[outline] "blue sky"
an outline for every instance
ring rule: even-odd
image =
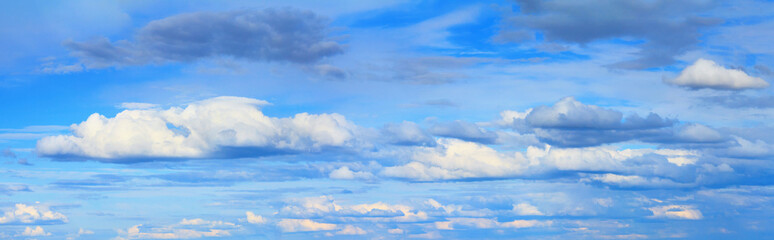
[[[774,194],[774,94],[771,87],[774,64],[774,3],[767,1],[591,1],[393,1],[312,1],[59,1],[0,2],[0,191],[0,239],[542,239],[764,239],[772,237]]]

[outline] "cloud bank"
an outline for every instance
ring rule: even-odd
[[[90,158],[111,162],[127,162],[145,160],[156,158],[220,158],[253,157],[284,153],[317,152],[326,148],[354,147],[357,143],[358,127],[339,114],[315,114],[301,113],[289,118],[275,118],[266,116],[260,111],[259,107],[268,103],[261,100],[237,97],[217,97],[193,103],[183,108],[173,107],[168,109],[126,110],[111,118],[94,113],[84,122],[71,126],[73,135],[61,135],[42,138],[38,143],[36,149],[39,155],[57,158]]]

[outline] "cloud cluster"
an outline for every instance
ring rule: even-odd
[[[289,118],[276,118],[265,116],[258,107],[268,103],[261,100],[237,97],[218,97],[193,103],[183,108],[174,107],[169,109],[125,110],[111,119],[95,113],[85,121],[72,126],[73,135],[62,135],[46,137],[39,141],[37,147],[38,154],[51,157],[76,157],[91,158],[115,162],[145,160],[153,158],[199,158],[210,157],[219,158],[252,157],[283,153],[304,152],[316,152],[326,148],[354,147],[359,128],[338,114],[316,114],[301,113]]]
[[[68,222],[68,218],[61,213],[49,210],[48,207],[42,205],[32,206],[19,203],[21,204],[15,204],[13,208],[7,209],[4,210],[4,214],[0,218],[0,225],[5,224],[59,224]]]
[[[691,123],[680,123],[677,119],[663,118],[655,113],[649,113],[645,118],[635,114],[624,116],[621,112],[592,105],[583,104],[572,97],[566,97],[557,102],[552,106],[539,106],[524,112],[507,111],[501,112],[502,119],[496,122],[496,124],[516,130],[523,134],[533,134],[543,142],[560,147],[585,147],[633,140],[661,144],[681,144],[686,145],[717,144],[729,140],[729,137],[706,125]]]
[[[672,178],[688,177],[689,182],[695,181],[690,173],[696,171],[696,163],[700,154],[694,151],[674,149],[627,149],[619,150],[614,147],[556,148],[549,145],[543,148],[531,146],[523,152],[502,152],[482,144],[454,139],[440,138],[436,147],[416,147],[406,163],[383,168],[380,174],[384,176],[421,181],[468,179],[515,178],[550,178],[556,171],[573,172],[623,172],[648,176],[658,176]]]
[[[611,67],[630,69],[642,69],[662,66],[674,63],[674,56],[684,53],[699,42],[701,28],[721,23],[718,19],[702,17],[698,15],[700,11],[711,8],[712,4],[705,1],[670,1],[666,0],[650,1],[617,1],[613,0],[597,1],[588,0],[580,1],[553,1],[519,0],[518,5],[521,13],[511,13],[504,21],[501,31],[495,39],[502,42],[521,42],[535,39],[536,32],[545,37],[545,41],[584,44],[601,40],[620,39],[631,39],[645,41],[637,44],[640,50],[636,59],[612,64]]]
[[[181,14],[153,21],[138,30],[133,40],[124,40],[112,42],[105,37],[86,42],[67,41],[63,44],[88,68],[103,68],[113,66],[142,65],[152,63],[179,62],[190,62],[211,57],[229,57],[253,61],[278,61],[304,64],[316,62],[324,58],[343,52],[343,47],[336,42],[327,39],[327,20],[311,12],[285,8],[281,9],[245,10],[222,12],[198,12]]]
[[[25,230],[18,236],[30,237],[49,236],[52,234],[47,232],[42,228],[43,227],[37,226],[33,228],[31,227],[26,227]]]
[[[725,90],[738,90],[764,88],[768,87],[769,83],[762,79],[757,77],[753,77],[742,71],[737,69],[728,69],[710,60],[700,58],[690,66],[686,67],[676,78],[670,79],[664,79],[667,83],[694,89],[707,88]]]
[[[691,220],[698,220],[703,218],[702,214],[695,206],[685,205],[668,205],[664,206],[660,206],[649,208],[649,210],[653,213],[652,217],[655,218],[686,219]]]
[[[197,218],[189,220],[184,218],[180,223],[159,227],[146,227],[141,224],[133,226],[125,230],[118,230],[119,236],[113,239],[119,240],[138,239],[185,239],[206,238],[231,236],[232,231],[239,228],[240,226],[229,222],[217,221],[209,221]]]

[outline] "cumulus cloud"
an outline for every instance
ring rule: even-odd
[[[438,147],[416,147],[414,151],[405,164],[387,167],[383,168],[381,174],[385,176],[422,181],[428,181],[462,179],[505,178],[535,177],[555,171],[574,171],[615,172],[628,171],[650,175],[657,174],[653,167],[670,169],[694,163],[690,162],[670,163],[667,158],[680,158],[691,159],[696,158],[698,153],[691,151],[675,149],[627,149],[619,150],[613,147],[559,148],[550,146],[538,147],[530,146],[523,152],[501,152],[482,144],[454,139],[443,138],[438,140]],[[660,170],[659,174],[673,174],[679,170],[667,171]]]
[[[412,162],[400,166],[386,167],[382,173],[387,176],[425,181],[451,179],[517,176],[525,170],[530,163],[520,153],[501,153],[491,148],[481,144],[454,139],[443,138],[438,140],[438,147],[418,147],[416,152],[411,156]]]
[[[332,179],[341,179],[345,180],[360,179],[366,180],[375,178],[375,177],[372,173],[363,171],[353,171],[348,168],[350,167],[345,166],[330,172],[329,177]]]
[[[319,231],[332,230],[336,229],[337,225],[335,224],[324,223],[316,222],[312,220],[308,219],[283,219],[276,224],[284,232],[296,232]]]
[[[267,220],[263,217],[259,215],[257,215],[250,211],[247,211],[246,214],[246,218],[248,223],[255,224],[263,224],[267,222]]]
[[[24,204],[15,204],[14,208],[5,209],[3,214],[0,218],[0,225],[3,224],[59,224],[68,222],[68,218],[61,213],[51,211],[45,206],[41,205],[35,206],[31,206]]]
[[[88,68],[101,68],[113,66],[141,65],[152,63],[179,62],[189,62],[212,57],[229,57],[253,61],[278,61],[304,64],[318,61],[324,58],[343,52],[343,47],[336,42],[327,39],[328,31],[328,20],[311,12],[285,8],[283,9],[245,10],[221,12],[202,12],[186,13],[152,21],[137,31],[133,40],[124,40],[112,42],[105,37],[86,42],[65,41],[64,45]]]
[[[19,236],[31,237],[46,236],[50,236],[51,234],[52,233],[45,232],[43,228],[39,226],[37,226],[33,228],[31,227],[26,227],[25,229]]]
[[[538,208],[528,203],[521,203],[517,204],[513,204],[513,211],[518,215],[525,215],[523,216],[533,215],[537,216],[544,215],[544,213],[538,210]]]
[[[693,89],[707,88],[725,90],[738,90],[764,88],[768,87],[769,83],[762,79],[757,77],[753,77],[742,71],[737,69],[728,69],[710,60],[700,58],[692,65],[685,68],[676,78],[670,79],[664,79],[667,83],[679,86],[687,87]]]
[[[718,19],[707,18],[698,16],[699,11],[710,8],[711,4],[701,1],[670,1],[666,0],[650,1],[617,1],[613,0],[597,1],[586,0],[582,1],[552,1],[518,0],[521,13],[513,13],[505,18],[501,30],[496,39],[502,42],[518,42],[534,40],[537,32],[550,42],[576,43],[581,45],[601,40],[618,39],[632,39],[644,41],[638,46],[640,50],[636,59],[615,63],[610,66],[627,69],[642,69],[662,66],[674,63],[674,57],[681,54],[694,47],[699,41],[701,28],[721,23]]]
[[[71,126],[73,135],[62,135],[46,137],[38,141],[37,152],[42,156],[61,158],[71,157],[92,158],[108,162],[128,162],[142,160],[168,158],[200,158],[211,157],[218,158],[251,157],[283,153],[316,152],[326,148],[352,147],[356,145],[356,137],[359,128],[339,114],[314,114],[302,113],[286,118],[276,118],[265,116],[258,107],[268,102],[255,99],[236,97],[217,97],[189,104],[186,108],[173,107],[168,109],[124,110],[111,119],[95,113],[82,123]]]
[[[703,218],[702,214],[695,206],[687,205],[668,205],[664,206],[660,206],[649,208],[649,210],[654,214],[650,217],[657,218],[683,219],[692,220],[698,220]]]

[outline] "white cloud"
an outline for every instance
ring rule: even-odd
[[[357,217],[362,217],[372,221],[403,222],[411,222],[422,221],[428,219],[428,215],[426,212],[417,210],[410,206],[397,204],[387,204],[382,202],[347,205],[340,205],[334,202],[333,198],[328,196],[320,196],[293,200],[292,203],[284,207],[280,210],[280,214],[296,217],[312,217],[323,216],[332,217],[336,216]]]
[[[338,235],[363,235],[368,233],[364,230],[358,227],[356,227],[352,225],[346,225],[343,229],[335,233]]]
[[[388,229],[388,233],[393,234],[403,234],[405,231],[404,230],[399,228],[394,228],[396,229]]]
[[[385,168],[383,174],[388,176],[426,181],[431,180],[453,179],[487,177],[497,177],[514,176],[522,173],[529,163],[520,153],[507,154],[498,152],[491,148],[481,144],[454,139],[438,139],[438,147],[419,147],[412,157],[414,161],[405,165]]]
[[[667,157],[674,157],[693,158],[697,156],[696,152],[674,149],[655,150],[651,149],[627,149],[619,150],[612,146],[577,148],[555,148],[548,145],[544,148],[529,146],[525,152],[500,152],[486,145],[454,139],[441,138],[436,147],[416,147],[407,164],[389,167],[385,167],[381,173],[386,176],[424,181],[476,178],[511,177],[519,177],[531,174],[539,174],[543,171],[552,169],[566,171],[618,171],[627,168],[626,160],[651,154]]]
[[[337,226],[336,224],[322,223],[313,221],[309,219],[283,219],[276,225],[284,232],[294,232],[317,231],[334,230]]]
[[[315,114],[301,113],[289,118],[273,118],[264,115],[257,106],[269,104],[261,100],[238,97],[217,97],[189,104],[186,108],[135,110],[125,110],[111,119],[98,114],[92,114],[86,121],[72,126],[73,135],[64,135],[45,137],[38,142],[37,153],[46,156],[75,156],[106,159],[164,157],[175,158],[236,157],[229,149],[254,149],[252,156],[288,151],[292,152],[296,151],[313,152],[325,147],[347,147],[354,146],[358,128],[339,114]]]
[[[239,227],[235,225],[215,227],[200,229],[204,226],[196,226],[186,225],[181,223],[181,224],[172,225],[160,227],[143,227],[142,224],[133,226],[124,231],[125,230],[119,230],[119,235],[122,235],[126,239],[189,239],[209,237],[221,237],[232,236],[229,229]]]
[[[77,234],[79,235],[77,236],[84,235],[89,235],[94,234],[94,232],[89,230],[86,230],[82,228],[80,228]]]
[[[372,173],[368,172],[360,171],[354,171],[350,170],[348,166],[344,166],[342,167],[330,172],[329,177],[332,179],[343,179],[347,180],[356,179],[364,179],[366,179],[364,180],[376,178],[375,177]]]
[[[23,204],[16,204],[14,208],[6,210],[2,217],[0,217],[0,224],[24,224],[47,223],[65,223],[69,221],[66,216],[60,213],[51,211],[45,206],[30,206]]]
[[[518,215],[526,216],[529,215],[544,215],[544,213],[543,213],[537,209],[538,208],[528,203],[520,203],[518,204],[514,204],[513,207],[513,211]]]
[[[43,228],[39,226],[34,227],[36,228],[26,227],[25,230],[19,235],[22,236],[30,237],[43,236],[50,236],[51,234],[52,233],[45,232]]]
[[[661,206],[649,208],[649,210],[653,213],[652,218],[662,218],[681,219],[698,220],[703,218],[702,214],[695,206],[685,205],[668,205],[666,206]]]
[[[267,222],[267,220],[263,217],[259,215],[257,215],[250,211],[247,211],[246,214],[246,218],[248,223],[255,224],[263,224]]]
[[[682,71],[679,76],[673,79],[666,79],[665,81],[672,84],[692,88],[710,88],[715,89],[738,90],[758,88],[766,88],[770,84],[761,78],[750,76],[741,70],[724,68],[713,61],[699,58],[693,65],[689,66]]]

